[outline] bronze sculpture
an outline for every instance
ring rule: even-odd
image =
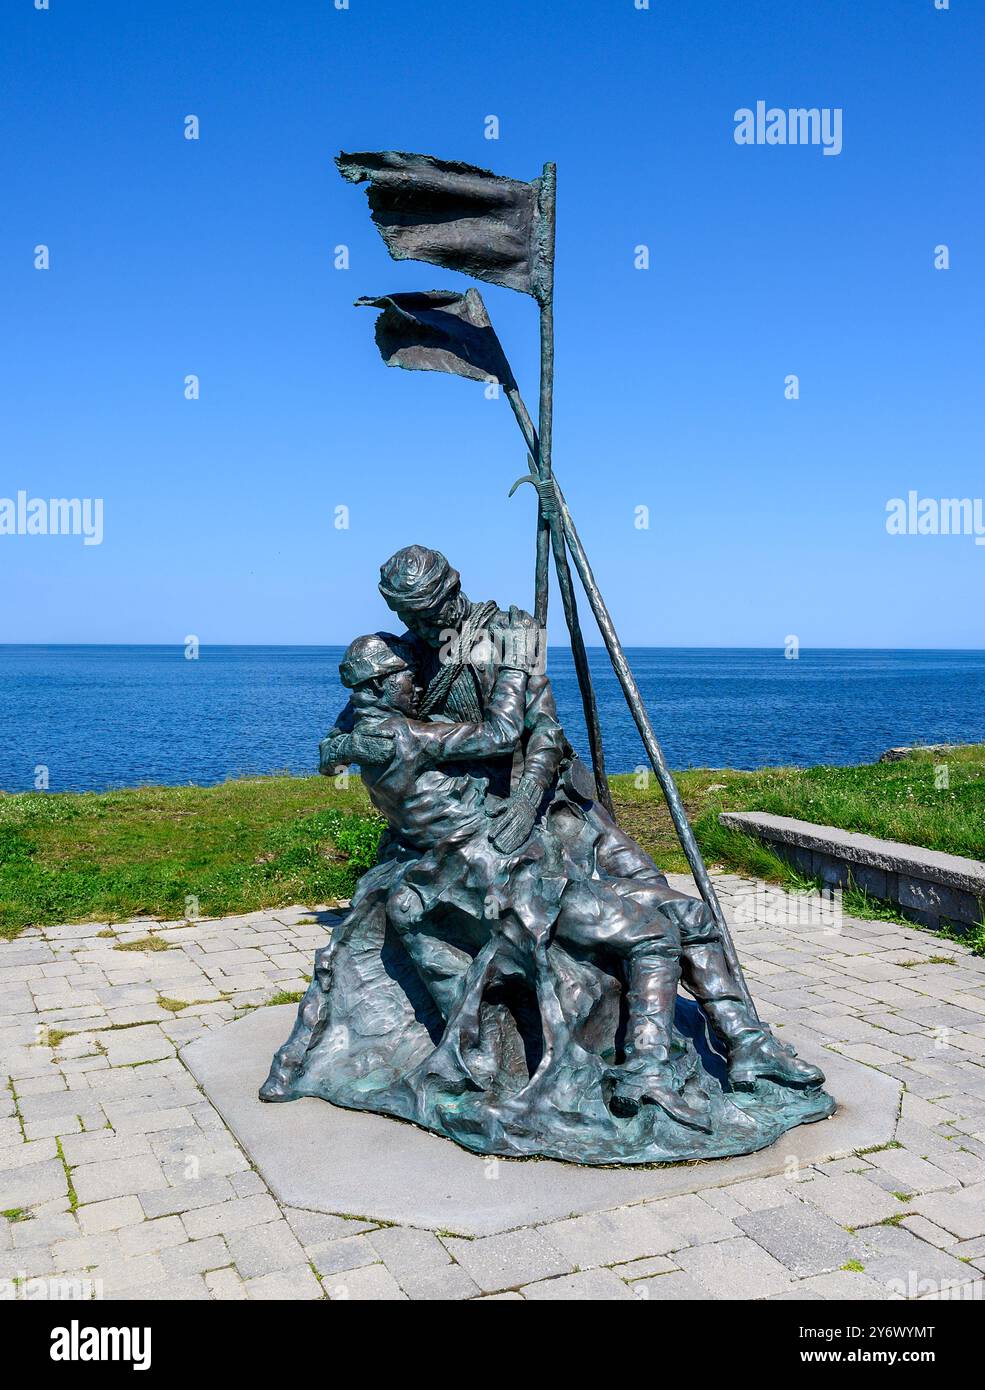
[[[820,1071],[780,1043],[757,1016],[716,895],[550,465],[554,169],[530,185],[426,157],[387,154],[339,157],[345,177],[371,180],[370,208],[392,254],[433,261],[535,295],[542,312],[541,430],[535,431],[478,292],[395,295],[360,301],[381,309],[376,339],[388,364],[500,381],[522,429],[539,498],[534,615],[469,600],[446,557],[423,546],[408,546],[382,565],[379,591],[408,631],[372,634],[351,644],[339,669],[351,700],[320,748],[323,772],[357,761],[374,804],[388,822],[377,864],[360,881],[347,918],[321,952],[292,1035],[275,1057],[260,1098],[276,1102],[307,1094],[412,1120],[484,1153],[552,1156],[584,1163],[664,1161],[746,1152],[769,1143],[790,1126],[824,1117],[834,1110]],[[600,730],[577,613],[567,551],[572,554],[705,901],[675,892],[652,860],[614,822],[605,779]],[[595,777],[577,759],[560,726],[543,660],[548,550],[553,549],[584,705]],[[700,1007],[677,1000],[681,982]]]

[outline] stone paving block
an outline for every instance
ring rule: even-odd
[[[236,1195],[240,1197],[248,1196],[266,1192],[267,1188],[259,1174],[252,1170],[247,1169],[243,1171],[229,1174],[229,1179]]]
[[[131,1027],[105,1031],[98,1036],[103,1044],[111,1067],[126,1066],[160,1060],[174,1055],[175,1047],[157,1025],[149,1025],[145,1027]]]
[[[978,1277],[976,1270],[921,1240],[911,1232],[900,1227],[876,1226],[865,1230],[863,1237],[868,1250],[862,1260],[866,1276],[884,1287],[894,1297],[913,1298],[954,1285],[962,1285]]]
[[[14,1146],[0,1151],[0,1181],[3,1181],[3,1174],[53,1159],[57,1159],[58,1155],[57,1143],[53,1137],[46,1137],[24,1142],[19,1136]]]
[[[397,1282],[410,1299],[416,1301],[461,1301],[473,1299],[480,1294],[479,1288],[462,1267],[454,1262],[445,1265],[426,1268],[412,1275],[405,1274]]]
[[[985,1281],[980,1281],[960,1286],[948,1285],[941,1290],[921,1295],[919,1301],[972,1301],[980,1303],[985,1301]]]
[[[834,1177],[818,1177],[803,1186],[800,1190],[804,1199],[818,1207],[840,1226],[851,1228],[870,1225],[903,1213],[904,1207],[895,1197],[864,1177],[846,1174]]]
[[[901,1224],[902,1228],[909,1230],[915,1235],[940,1249],[946,1249],[953,1254],[954,1236],[920,1215],[916,1214],[905,1218]]]
[[[879,1179],[879,1172],[873,1168],[869,1158],[852,1155],[815,1166],[817,1171],[827,1176],[837,1176],[848,1173],[857,1174],[864,1174],[870,1181]]]
[[[78,1087],[81,1083],[83,1073],[108,1068],[109,1064],[107,1059],[100,1055],[94,1055],[75,1058],[61,1058],[60,1063],[61,1069],[72,1087]]]
[[[961,1242],[950,1247],[948,1252],[956,1258],[978,1259],[985,1257],[985,1239],[980,1238]]]
[[[890,1296],[884,1288],[866,1274],[852,1270],[839,1270],[818,1275],[804,1281],[796,1287],[819,1295],[826,1300],[837,1301],[845,1300],[886,1301]]]
[[[124,1254],[129,1257],[162,1251],[187,1242],[187,1235],[179,1217],[173,1215],[145,1221],[138,1225],[125,1228],[119,1232],[120,1245]]]
[[[220,1301],[242,1301],[248,1298],[244,1282],[236,1271],[230,1267],[224,1267],[204,1273],[204,1281],[213,1299]]]
[[[633,1301],[637,1295],[617,1276],[611,1270],[599,1268],[545,1280],[523,1286],[521,1293],[526,1301]]]
[[[646,1204],[578,1217],[538,1227],[541,1234],[576,1267],[582,1269],[628,1261],[648,1256],[664,1254],[687,1243],[680,1231],[664,1221]]]
[[[865,1179],[889,1194],[900,1195],[907,1200],[916,1194],[916,1190],[901,1179],[879,1168],[871,1167],[866,1170],[859,1168],[856,1172],[864,1172]]]
[[[182,1220],[190,1238],[196,1239],[215,1234],[224,1234],[253,1227],[278,1218],[281,1212],[272,1197],[264,1192],[251,1197],[233,1198],[208,1205],[189,1207],[182,1212]]]
[[[166,1130],[183,1130],[195,1126],[195,1121],[186,1107],[175,1107],[170,1109],[162,1109],[115,1117],[110,1113],[114,1128],[119,1135],[138,1133],[150,1134]]]
[[[451,1264],[452,1258],[446,1247],[432,1232],[406,1227],[384,1227],[373,1232],[367,1240],[397,1279],[402,1282],[402,1276],[411,1275],[423,1267],[439,1267]]]
[[[324,1298],[324,1292],[318,1280],[305,1263],[286,1270],[278,1271],[245,1281],[244,1288],[249,1299],[260,1301],[312,1301]]]
[[[56,1267],[50,1250],[43,1245],[22,1250],[12,1250],[0,1252],[0,1279],[11,1280],[18,1278],[43,1278],[56,1275]]]
[[[700,1194],[703,1201],[724,1217],[732,1219],[745,1213],[747,1209],[736,1198],[728,1187],[707,1189]]]
[[[35,1209],[35,1215],[30,1219],[17,1222],[10,1226],[9,1232],[12,1248],[17,1249],[42,1245],[50,1247],[59,1241],[70,1239],[81,1235],[81,1228],[76,1218],[69,1210],[46,1212],[43,1205]]]
[[[348,1236],[361,1234],[374,1229],[374,1223],[328,1214],[289,1207],[284,1207],[283,1213],[303,1246],[322,1244]]]
[[[346,1271],[323,1280],[324,1289],[330,1301],[406,1301],[406,1296],[383,1263],[378,1263]]]
[[[727,1190],[742,1207],[750,1211],[755,1211],[771,1209],[800,1200],[798,1182],[784,1177],[777,1176],[768,1178],[750,1180],[730,1186]]]
[[[247,1279],[290,1269],[305,1262],[305,1252],[286,1221],[280,1218],[251,1229],[244,1229],[226,1234],[226,1241],[230,1254],[241,1275]]]
[[[234,1174],[249,1171],[247,1159],[234,1144],[206,1136],[196,1126],[190,1129],[183,1129],[178,1134],[152,1135],[150,1140],[152,1149],[170,1181],[179,1186],[190,1180],[201,1181],[211,1178],[230,1179]],[[230,1183],[230,1197],[236,1191]],[[261,1182],[259,1191],[265,1190]]]
[[[25,1121],[25,1135],[28,1140],[39,1140],[43,1138],[64,1135],[69,1135],[83,1132],[84,1128],[82,1115],[65,1115],[38,1121]]]
[[[484,1292],[492,1292],[518,1287],[544,1278],[571,1272],[575,1264],[538,1231],[530,1228],[521,1230],[469,1240],[448,1237],[445,1242],[457,1261]]]
[[[899,1009],[903,1017],[923,1028],[931,1029],[938,1028],[959,1028],[965,1025],[973,1025],[980,1020],[981,1016],[978,1012],[945,1003],[940,1003],[921,1007],[916,1001],[913,1006],[904,1005]]]
[[[675,1271],[651,1278],[635,1281],[632,1287],[633,1297],[647,1301],[709,1301],[715,1296],[705,1285],[698,1283],[684,1272]]]
[[[72,1169],[72,1180],[80,1204],[95,1202],[122,1196],[148,1194],[166,1187],[166,1178],[157,1160],[151,1155],[142,1155],[131,1158],[92,1162]],[[148,1211],[148,1215],[159,1214]],[[147,1211],[146,1203],[141,1203]]]
[[[56,1159],[36,1163],[0,1174],[0,1210],[5,1210],[29,1207],[55,1197],[67,1194],[66,1174],[60,1160]]]
[[[449,1300],[471,1298],[479,1293],[478,1287],[462,1267],[454,1262],[448,1250],[433,1233],[411,1228],[387,1227],[374,1232],[367,1238],[406,1294],[413,1300]]]
[[[869,1043],[858,1043],[854,1044],[836,1044],[836,1050],[845,1055],[865,1064],[884,1069],[899,1061],[900,1057],[906,1055],[901,1052],[891,1051],[887,1048]]]
[[[321,1276],[327,1278],[341,1272],[377,1262],[381,1257],[365,1236],[353,1236],[307,1247],[307,1255]]]
[[[181,1278],[191,1275],[218,1270],[231,1264],[231,1253],[222,1237],[212,1236],[203,1240],[186,1242],[161,1252],[161,1260],[169,1277]]]
[[[17,1148],[24,1142],[19,1121],[13,1117],[8,1118],[0,1119],[0,1156],[11,1147]]]
[[[163,1284],[166,1277],[160,1257],[155,1253],[133,1258],[119,1258],[108,1263],[97,1265],[88,1272],[88,1277],[102,1285],[103,1297],[132,1298],[138,1290]]]
[[[17,1088],[19,1097],[23,1097],[65,1090],[66,1086],[65,1080],[57,1071],[49,1075],[43,1075],[26,1079],[19,1084]]]
[[[64,1137],[61,1142],[65,1161],[73,1168],[100,1161],[123,1160],[151,1153],[148,1140],[143,1136],[118,1137],[112,1130],[102,1129],[96,1132]]]
[[[671,1259],[664,1256],[656,1256],[613,1265],[613,1271],[621,1278],[628,1281],[660,1275],[673,1271],[678,1268]]]
[[[862,1244],[820,1211],[804,1202],[736,1217],[736,1225],[800,1279],[838,1269],[851,1260],[860,1259],[863,1252]]]
[[[139,1302],[168,1301],[211,1301],[213,1296],[200,1275],[190,1275],[180,1278],[169,1277],[162,1282],[131,1289],[123,1296],[126,1300]]]
[[[791,1275],[779,1262],[748,1237],[743,1236],[679,1251],[675,1256],[683,1271],[700,1284],[704,1285],[714,1297],[732,1299],[756,1299],[782,1292],[794,1284]]]
[[[227,1179],[222,1176],[201,1178],[167,1186],[167,1179],[161,1168],[164,1185],[151,1190],[140,1190],[138,1194],[145,1212],[149,1218],[164,1215],[190,1213],[198,1209],[212,1208],[217,1204],[233,1203],[234,1193]],[[210,1231],[195,1234],[215,1233]]]
[[[146,1218],[137,1196],[127,1196],[81,1206],[77,1210],[78,1221],[83,1233],[87,1235],[95,1235],[142,1223]]]
[[[951,1144],[934,1153],[933,1160],[935,1164],[951,1174],[968,1187],[985,1181],[985,1165],[979,1157],[963,1151],[957,1144]]]
[[[54,1244],[50,1250],[56,1269],[64,1271],[119,1261],[124,1256],[118,1235],[115,1231],[96,1236],[77,1236]]]
[[[952,1233],[958,1240],[969,1240],[985,1234],[985,1181],[951,1192],[939,1192],[924,1195],[914,1200],[911,1207],[937,1225]]]
[[[697,1194],[687,1194],[646,1203],[644,1208],[647,1218],[655,1218],[672,1232],[676,1240],[686,1244],[698,1245],[731,1238],[736,1235],[735,1223],[715,1210]],[[665,1253],[657,1249],[648,1253]]]
[[[105,1116],[95,1097],[87,1096],[81,1099],[77,1093],[65,1089],[40,1095],[19,1097],[18,1105],[26,1127],[29,1122],[35,1124],[47,1121],[68,1121],[77,1119],[79,1113],[90,1116],[99,1124],[105,1124]]]

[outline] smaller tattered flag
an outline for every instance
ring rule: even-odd
[[[369,182],[368,197],[372,218],[394,259],[417,259],[532,295],[543,305],[550,295],[552,246],[542,199],[542,179],[524,183],[468,164],[441,160],[431,156],[387,151],[338,155],[335,161],[342,176],[353,183]]]
[[[470,289],[464,294],[448,291],[398,293],[374,298],[366,296],[355,301],[356,305],[381,309],[375,328],[376,341],[386,365],[413,370],[439,371],[481,381],[493,380],[509,390],[515,383],[507,360],[478,290]]]

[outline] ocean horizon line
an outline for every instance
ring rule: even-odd
[[[161,650],[182,649],[186,644],[183,639],[170,642],[0,642],[0,650],[74,650],[78,649],[141,650]],[[829,653],[833,652],[952,653],[985,654],[985,646],[950,647],[910,646],[906,647],[853,645],[808,645],[801,643],[798,649],[801,654],[808,652]],[[628,643],[623,644],[627,651],[702,652],[784,652],[784,643],[760,645],[748,644],[680,644]],[[344,650],[348,642],[290,643],[198,641],[199,649],[291,651]],[[548,651],[571,651],[570,643],[548,643]],[[586,644],[586,651],[606,653],[604,644]]]

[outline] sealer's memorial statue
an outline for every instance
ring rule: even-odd
[[[351,698],[319,750],[323,773],[356,762],[374,806],[387,822],[376,865],[360,879],[349,912],[316,958],[313,979],[259,1095],[268,1102],[310,1097],[410,1120],[482,1154],[553,1157],[586,1164],[678,1161],[749,1152],[769,1144],[792,1126],[825,1118],[835,1110],[821,1071],[778,1040],[758,1016],[687,817],[552,469],[554,167],[529,184],[432,157],[391,153],[338,156],[344,177],[368,184],[372,216],[394,258],[420,259],[531,294],[541,307],[540,426],[535,430],[477,290],[398,294],[358,302],[378,308],[376,339],[386,363],[497,383],[521,428],[538,497],[534,613],[469,598],[445,555],[421,545],[407,546],[382,565],[379,591],[405,631],[372,633],[352,641],[339,668]],[[616,823],[606,781],[599,720],[578,618],[570,553],[699,887],[699,899],[674,890],[654,862]],[[552,551],[580,687],[594,771],[577,758],[560,724],[545,664],[548,563]]]

